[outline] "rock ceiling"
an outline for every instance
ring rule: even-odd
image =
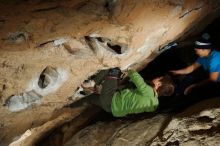
[[[4,1],[0,1],[0,10],[1,12],[0,21],[0,100],[1,104],[0,109],[0,145],[6,144],[10,143],[27,130],[34,127],[39,127],[51,120],[58,118],[52,116],[55,110],[70,102],[70,98],[78,86],[87,78],[101,69],[117,66],[124,70],[131,65],[135,68],[138,69],[147,64],[163,51],[163,47],[167,44],[195,32],[199,31],[213,20],[219,13],[220,2],[216,0],[163,0],[165,1],[153,0],[148,1],[144,0],[133,1],[131,0],[65,0],[61,1],[55,0],[42,0],[30,1],[17,0],[8,2]],[[70,117],[75,116],[81,111],[72,111],[65,114]],[[46,128],[39,129],[39,131]]]

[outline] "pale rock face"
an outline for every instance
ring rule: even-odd
[[[12,143],[8,146],[16,146],[21,145],[21,142],[29,136],[31,135],[31,131],[29,130],[27,130],[18,140],[14,140],[16,141]]]
[[[163,145],[181,145],[185,146],[190,145],[196,146],[200,145],[215,146],[220,145],[219,123],[220,117],[220,111],[219,106],[211,108],[201,110],[201,107],[208,103],[212,103],[214,106],[214,102],[206,101],[201,104],[198,104],[184,112],[186,114],[190,112],[193,113],[194,110],[194,114],[190,115],[178,116],[174,116],[162,133],[161,136],[157,136],[153,141],[150,146]],[[220,100],[216,100],[217,103]]]
[[[43,96],[47,96],[49,94],[54,92],[67,80],[68,76],[68,74],[63,70],[59,68],[58,69],[54,69],[50,67],[48,67],[41,73],[40,78],[38,76],[32,79],[29,84],[27,88],[25,93],[23,93],[20,95],[16,95],[11,97],[7,99],[6,104],[6,105],[10,111],[19,111],[28,107],[34,104],[40,104],[40,102]]]
[[[202,20],[207,18],[202,26],[210,22],[214,17],[218,15],[220,3],[218,0],[209,1],[205,0],[197,1],[198,0],[182,1],[166,0],[162,2],[158,0],[151,1],[141,0],[137,1],[117,0],[92,0],[42,1],[38,0],[36,1],[13,1],[9,2],[3,1],[0,4],[1,11],[0,22],[0,98],[1,105],[7,105],[0,107],[0,116],[1,122],[4,125],[2,129],[4,135],[0,135],[1,141],[8,142],[14,137],[20,134],[32,126],[31,123],[37,123],[35,126],[47,121],[55,108],[59,108],[68,103],[68,97],[72,96],[79,85],[86,79],[98,71],[98,70],[117,66],[124,70],[132,65],[135,68],[141,68],[152,60],[163,51],[163,46],[177,39],[184,34],[190,34],[192,28]],[[13,134],[9,131],[16,124],[18,119],[28,115],[34,116],[25,120],[19,128],[15,128]],[[49,68],[53,69],[50,73],[42,73]]]

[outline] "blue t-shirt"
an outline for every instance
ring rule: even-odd
[[[205,70],[211,73],[214,72],[220,72],[220,52],[216,51],[217,50],[212,50],[209,56],[207,57],[200,57],[197,59],[197,63],[201,64]],[[220,73],[219,73],[217,81],[220,82]]]

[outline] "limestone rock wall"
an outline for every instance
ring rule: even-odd
[[[218,0],[166,0],[162,1],[156,0],[140,0],[136,1],[126,0],[66,0],[62,1],[54,0],[48,0],[44,1],[40,0],[32,1],[14,0],[16,1],[0,1],[0,8],[1,13],[0,20],[0,71],[0,128],[1,132],[0,137],[0,144],[10,142],[29,128],[39,126],[43,123],[49,120],[54,109],[61,107],[69,102],[69,98],[83,81],[96,72],[101,69],[117,66],[124,70],[131,65],[137,69],[145,65],[163,51],[163,46],[177,39],[182,35],[189,33],[191,29],[205,18],[206,23],[210,22],[214,17],[218,15],[220,3]]]

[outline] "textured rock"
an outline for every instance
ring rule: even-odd
[[[131,65],[136,64],[135,68],[140,68],[148,63],[163,51],[163,46],[183,36],[195,31],[195,26],[205,19],[201,26],[205,26],[209,22],[218,15],[220,3],[218,0],[203,0],[199,1],[195,0],[178,1],[170,0],[166,0],[162,2],[158,0],[152,0],[148,1],[144,0],[135,1],[119,0],[96,0],[40,1],[42,0],[30,1],[16,0],[14,1],[1,1],[0,6],[1,15],[0,21],[0,104],[6,106],[0,106],[1,131],[0,138],[0,145],[7,144],[12,141],[23,133],[28,129],[38,126],[49,120],[54,109],[61,107],[69,102],[68,97],[74,94],[75,89],[87,78],[101,69],[118,66],[124,69]],[[18,121],[21,121],[18,127]]]
[[[98,146],[96,145],[103,146],[109,145],[120,146],[134,145],[145,146],[166,146],[170,145],[175,146],[212,146],[216,146],[220,145],[220,103],[220,98],[217,99],[207,100],[197,104],[189,108],[178,114],[171,117],[168,115],[163,115],[159,114],[152,117],[147,116],[141,119],[132,121],[133,120],[115,120],[112,122],[99,122],[85,128],[76,134],[70,141],[65,144],[65,146]]]
[[[155,117],[143,120],[129,121],[122,121],[118,120],[111,122],[104,122],[95,124],[84,129],[75,135],[65,146],[83,145],[84,146],[91,145],[89,146],[106,145],[118,146],[121,145],[144,145],[149,143],[160,131],[163,124],[166,119],[166,117],[161,115]]]
[[[214,99],[216,100],[208,100],[196,105],[195,106],[190,108],[182,113],[173,117],[173,118],[168,125],[164,130],[161,135],[156,137],[153,141],[151,145],[151,146],[164,145],[176,145],[189,146],[187,145],[197,146],[201,145],[208,146],[216,146],[220,145],[220,110],[219,99]],[[207,106],[207,103],[208,104],[212,103],[212,107]]]

